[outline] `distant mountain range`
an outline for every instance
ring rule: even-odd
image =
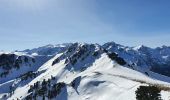
[[[49,45],[32,49],[25,50],[16,52],[0,52],[0,99],[5,100],[18,100],[74,100],[136,100],[137,96],[137,89],[141,86],[153,86],[157,87],[160,91],[160,97],[164,100],[169,100],[170,94],[170,47],[166,46],[152,48],[144,46],[130,47],[121,45],[114,42],[109,42],[102,45],[97,44],[79,43],[69,43],[54,45]]]

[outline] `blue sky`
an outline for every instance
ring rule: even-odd
[[[28,48],[33,48],[38,46],[42,46],[48,44],[54,44],[72,42],[79,42],[98,43],[102,44],[110,41],[114,41],[121,44],[131,46],[135,46],[143,44],[147,46],[156,47],[156,46],[167,45],[169,46],[170,42],[170,6],[169,8],[170,2],[169,0],[0,0],[0,50],[6,50],[10,51],[19,49],[20,50]]]

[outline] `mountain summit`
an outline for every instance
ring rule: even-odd
[[[166,46],[155,48],[151,48],[144,46],[132,47],[124,46],[113,42],[109,42],[103,45],[83,43],[71,43],[59,45],[49,45],[33,49],[28,49],[23,51],[7,53],[0,53],[0,99],[3,100],[153,100],[168,100],[170,93],[170,48]]]

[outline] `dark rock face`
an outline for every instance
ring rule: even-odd
[[[16,59],[14,58],[16,58],[14,54],[3,54],[1,55],[0,56],[0,67],[1,67],[6,70],[7,70],[11,69],[11,65],[13,65]]]
[[[35,59],[28,56],[24,56],[23,54],[23,56],[19,56],[14,54],[1,54],[0,57],[0,69],[3,71],[0,73],[0,77],[6,77],[9,73],[11,69],[20,69],[20,68],[22,64],[26,64],[35,63]]]
[[[60,60],[61,59],[57,58],[53,61],[52,66],[56,64],[57,62],[58,64]]]
[[[97,59],[101,56],[102,53],[104,53],[100,45],[94,44],[88,44],[74,43],[74,44],[70,46],[66,52],[64,53],[66,60],[65,59],[65,64],[67,64],[67,69],[69,70],[73,69],[75,71],[82,71],[86,69],[88,67],[85,65],[91,64]]]

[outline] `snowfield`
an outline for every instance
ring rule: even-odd
[[[135,92],[137,88],[141,85],[147,85],[147,83],[153,84],[157,84],[166,86],[170,87],[170,84],[168,83],[153,79],[150,78],[143,74],[127,68],[121,66],[112,61],[108,58],[106,54],[103,54],[101,58],[97,59],[93,64],[93,65],[89,67],[86,71],[80,72],[71,72],[69,71],[64,69],[64,61],[60,61],[62,62],[53,66],[48,66],[52,64],[53,59],[52,59],[41,67],[40,67],[39,71],[46,70],[46,72],[45,72],[24,86],[16,89],[16,90],[13,96],[8,99],[10,100],[15,99],[20,97],[24,98],[25,97],[22,97],[27,95],[28,87],[32,84],[33,84],[37,81],[43,81],[43,79],[47,79],[51,77],[52,76],[50,75],[58,77],[58,82],[65,82],[67,85],[77,77],[81,77],[80,82],[77,87],[76,89],[75,89],[68,85],[66,89],[64,90],[63,91],[62,96],[60,96],[59,100],[63,100],[63,97],[67,96],[66,100],[110,100],[111,98],[114,100],[136,100],[135,97]],[[163,95],[165,99],[168,93],[164,92],[162,92],[162,97]],[[143,84],[139,82],[142,81],[147,82]],[[53,58],[55,59],[57,56]]]
[[[77,51],[77,50],[69,55],[61,59],[57,63],[53,65],[53,61],[58,58],[59,58],[66,53],[65,52],[61,53],[59,53],[50,59],[46,61],[43,65],[37,68],[37,70],[34,66],[35,70],[34,71],[38,73],[36,77],[25,81],[21,81],[20,79],[12,79],[0,84],[0,98],[3,100],[3,96],[6,94],[7,95],[6,99],[9,100],[23,100],[29,95],[28,91],[32,85],[39,81],[41,82],[45,79],[46,80],[51,79],[51,77],[55,77],[55,81],[52,82],[57,83],[62,82],[66,84],[61,90],[61,92],[54,98],[50,100],[136,100],[136,96],[135,92],[139,86],[144,86],[153,85],[158,86],[162,88],[166,88],[167,89],[162,89],[161,94],[162,99],[165,100],[169,100],[170,98],[170,83],[170,79],[169,77],[158,74],[151,71],[148,71],[148,75],[144,73],[134,69],[130,68],[127,64],[123,66],[119,64],[115,61],[110,59],[106,53],[104,52],[100,52],[100,46],[96,46],[94,52],[99,50],[99,56],[95,57],[89,56],[86,57],[84,61],[78,60],[76,64],[73,66],[66,63],[67,58],[72,57],[74,56],[69,56],[78,52]],[[16,87],[14,92],[10,97],[9,92],[9,86],[11,86],[12,85]],[[37,100],[41,100],[44,98],[39,96],[38,95]],[[23,70],[21,67],[20,71],[24,71],[25,69],[23,66]],[[72,85],[73,81],[75,83],[73,87]],[[44,100],[48,100],[47,96]],[[77,45],[82,47],[82,44],[80,45],[81,44]],[[134,48],[137,49],[139,48]],[[137,65],[136,68],[137,70]]]

